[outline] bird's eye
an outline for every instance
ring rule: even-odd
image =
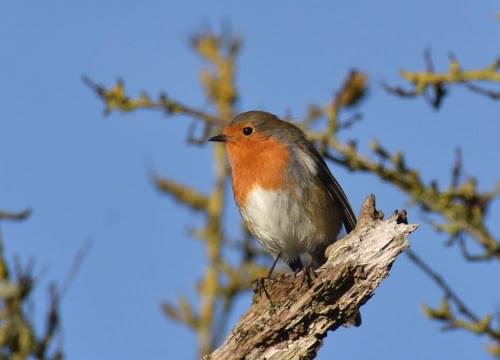
[[[251,135],[253,131],[254,130],[250,127],[245,127],[243,130],[243,134],[247,136]]]

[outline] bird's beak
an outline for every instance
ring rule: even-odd
[[[208,139],[208,141],[221,142],[226,142],[227,140],[227,139],[226,135],[222,134],[211,137],[211,138]]]

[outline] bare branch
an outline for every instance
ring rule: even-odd
[[[58,294],[58,299],[63,299],[73,282],[81,268],[83,263],[91,248],[92,244],[90,240],[85,242],[83,246],[79,249],[74,258],[72,266],[65,280],[63,281]]]
[[[455,161],[452,168],[451,185],[452,188],[455,189],[457,188],[460,182],[460,178],[463,172],[463,161],[462,152],[460,147],[458,147],[455,152]]]
[[[500,98],[500,91],[495,91],[483,88],[473,84],[467,82],[466,87],[473,92],[489,97],[494,100],[499,100]]]
[[[441,275],[436,272],[418,256],[412,251],[408,249],[407,254],[410,260],[415,264],[441,288],[444,292],[445,298],[437,310],[424,306],[424,312],[430,317],[442,321],[446,323],[446,328],[462,328],[478,334],[486,334],[495,341],[500,342],[500,330],[493,329],[490,324],[491,316],[487,315],[482,318],[473,313],[460,297],[454,292]],[[449,300],[455,305],[459,313],[463,315],[468,321],[465,321],[454,316],[448,304]]]
[[[0,210],[0,220],[4,220],[21,221],[26,219],[31,215],[32,211],[31,209],[27,209],[17,212],[9,212]]]
[[[477,322],[479,318],[469,309],[448,285],[442,277],[438,274],[412,251],[408,249],[407,254],[410,260],[414,263],[427,275],[444,291],[446,297],[452,300],[456,304],[459,311],[470,319]]]

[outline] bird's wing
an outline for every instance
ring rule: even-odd
[[[355,228],[357,220],[355,215],[345,193],[340,185],[328,168],[326,163],[322,157],[314,147],[310,143],[306,141],[306,148],[309,155],[313,158],[318,172],[318,176],[330,195],[341,207],[343,218],[343,223],[347,233],[351,232]]]

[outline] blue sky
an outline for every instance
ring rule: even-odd
[[[259,109],[302,116],[309,102],[326,103],[353,66],[370,74],[370,95],[360,108],[366,117],[342,138],[359,138],[362,150],[371,138],[379,138],[390,150],[405,149],[409,163],[421,169],[425,179],[436,178],[447,185],[455,147],[463,146],[466,173],[479,176],[481,189],[490,189],[500,177],[498,154],[499,104],[454,87],[440,112],[435,112],[421,99],[403,101],[388,95],[378,86],[381,80],[399,84],[399,69],[422,69],[422,50],[431,46],[438,69],[445,69],[449,52],[453,52],[465,68],[484,67],[499,55],[500,22],[494,18],[499,6],[497,1],[385,1],[289,2],[182,1],[90,1],[81,2],[49,1],[43,2],[13,1],[0,3],[0,208],[14,210],[28,206],[34,209],[33,217],[23,224],[2,223],[8,258],[36,256],[39,271],[47,270],[42,282],[65,279],[75,254],[89,239],[94,245],[63,304],[64,346],[69,359],[193,359],[195,339],[189,331],[167,321],[159,311],[159,303],[184,293],[194,301],[193,283],[200,276],[204,262],[202,245],[188,237],[188,228],[201,220],[154,190],[147,173],[151,166],[159,173],[202,189],[210,189],[210,148],[186,147],[183,137],[191,121],[186,117],[168,118],[152,111],[102,117],[102,105],[80,80],[82,73],[108,85],[121,76],[133,95],[144,89],[154,95],[163,89],[173,97],[210,111],[197,79],[201,63],[187,46],[188,35],[210,24],[216,28],[227,20],[245,42],[239,63],[238,83],[242,96],[240,110]],[[402,255],[375,297],[362,309],[364,326],[329,334],[318,358],[361,358],[413,359],[434,358],[475,359],[488,358],[481,347],[486,341],[461,332],[441,333],[439,325],[426,320],[419,311],[422,303],[438,304],[441,292]],[[453,286],[480,314],[498,309],[500,298],[487,286],[498,279],[498,265],[464,264],[455,250],[443,247],[444,239],[424,227],[411,237],[412,247],[447,277]],[[350,174],[333,166],[332,170],[343,185],[357,210],[367,193],[376,193],[379,206],[387,213],[407,205],[403,195],[369,175]],[[48,297],[43,284],[36,289],[34,317],[39,323]],[[231,200],[226,217],[234,230],[240,221]],[[240,300],[233,317],[235,321],[249,302],[248,295]],[[410,220],[421,223],[425,218],[415,209],[410,209]],[[498,235],[500,227],[491,216],[489,222]],[[499,214],[498,202],[491,211]]]

